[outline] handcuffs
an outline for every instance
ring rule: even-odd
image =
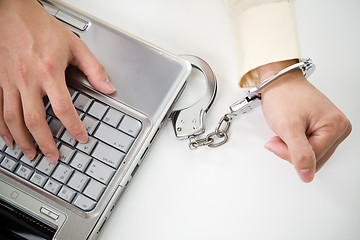
[[[197,137],[205,132],[205,115],[213,103],[217,92],[217,80],[211,68],[205,61],[198,57],[190,55],[182,55],[181,57],[189,62],[193,68],[199,70],[203,75],[206,82],[206,90],[202,98],[192,105],[183,109],[175,110],[169,115],[172,122],[175,134],[178,139],[189,139],[189,149],[195,149],[201,146],[207,146],[212,148],[217,147],[227,142],[228,138],[228,131],[233,117],[244,114],[259,106],[261,101],[261,93],[263,89],[275,80],[287,73],[295,69],[301,69],[304,76],[308,77],[315,71],[315,66],[310,58],[303,59],[298,63],[292,65],[282,70],[268,78],[256,87],[249,89],[246,96],[229,106],[230,111],[220,119],[214,131],[206,135],[206,137],[198,138]]]

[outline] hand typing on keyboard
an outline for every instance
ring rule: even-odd
[[[65,127],[70,135],[81,143],[86,143],[88,139],[87,132],[74,107],[65,80],[65,70],[69,63],[76,66],[87,76],[90,83],[97,89],[106,94],[112,93],[116,90],[109,81],[102,66],[82,41],[61,23],[52,16],[48,14],[36,0],[2,0],[0,4],[0,124],[0,134],[7,146],[13,146],[14,140],[19,149],[30,159],[36,158],[37,153],[31,137],[36,141],[39,147],[48,160],[54,163],[59,159],[59,153],[46,119],[46,115],[42,98],[47,95],[51,103],[52,110]],[[28,134],[29,130],[32,137]]]

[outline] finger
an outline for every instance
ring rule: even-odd
[[[49,127],[46,120],[46,116],[42,99],[40,95],[36,96],[31,94],[37,91],[30,91],[29,95],[24,94],[24,98],[27,101],[23,101],[24,116],[24,120],[26,125],[42,152],[50,162],[55,163],[59,159],[59,155],[58,150],[55,143]]]
[[[286,134],[282,138],[288,147],[291,162],[294,166],[301,180],[305,182],[311,182],[314,177],[316,166],[316,159],[315,154],[305,134],[305,131],[301,131],[303,130],[295,127]]]
[[[87,77],[89,81],[95,89],[107,94],[110,94],[116,91],[114,86],[110,82],[107,76],[104,68],[88,48],[85,43],[76,37],[76,41],[75,39],[72,46],[72,53],[73,57],[70,63],[79,68]]]
[[[7,146],[11,148],[13,147],[13,141],[14,141],[8,128],[5,122],[3,115],[3,92],[1,88],[0,90],[0,135]]]
[[[318,160],[316,168],[316,172],[320,170],[327,161],[332,155],[335,151],[338,146],[339,146],[341,142],[345,140],[351,132],[352,130],[352,126],[350,122],[348,120],[348,124],[344,132],[343,133],[335,142],[323,156],[322,158]]]
[[[339,127],[339,129],[345,128],[345,130],[339,130],[342,131],[340,137],[333,136],[336,138],[335,143],[330,136],[328,140],[319,138],[319,133],[314,134],[309,137],[309,141],[315,153],[317,161],[316,166],[316,172],[320,170],[326,162],[332,155],[343,140],[345,140],[352,131],[352,127],[350,122],[346,119],[336,121],[339,122],[343,121],[343,127]],[[290,156],[289,151],[286,144],[282,140],[279,136],[275,136],[266,143],[265,148],[277,155],[279,157],[290,162]],[[331,133],[337,132],[332,130]]]
[[[287,145],[285,143],[279,136],[274,136],[266,143],[264,147],[279,157],[290,162],[290,156]]]
[[[295,162],[293,161],[298,161],[291,158],[290,152],[286,144],[280,137],[276,136],[274,136],[270,141],[266,143],[265,148],[272,152],[279,157],[293,164],[297,170],[298,172],[299,177],[305,182],[311,182],[314,177],[314,171],[315,170],[303,168],[305,169],[298,169],[301,167],[297,167]]]
[[[49,81],[52,83],[46,85],[45,90],[47,94],[51,104],[53,110],[55,114],[59,119],[71,135],[77,140],[82,143],[87,143],[88,137],[86,130],[77,113],[73,105],[71,97],[66,85],[65,82],[65,78],[63,72],[60,78],[64,79],[64,80],[60,81]]]
[[[27,157],[29,159],[33,159],[36,155],[36,150],[32,141],[25,126],[23,118],[21,102],[20,93],[13,89],[9,91],[4,91],[3,95],[4,107],[4,119],[7,126],[16,143],[21,150]]]
[[[333,147],[338,140],[338,139],[342,139],[340,142],[345,139],[342,136],[346,135],[345,138],[346,138],[349,133],[349,125],[351,130],[351,125],[347,118],[340,112],[331,117],[328,124],[324,124],[309,135],[309,141],[315,153],[317,160],[323,159],[325,154],[329,153],[329,149]]]

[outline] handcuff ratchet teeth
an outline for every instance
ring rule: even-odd
[[[199,135],[203,134],[205,131],[205,122],[204,124],[205,115],[211,106],[214,100],[217,90],[217,84],[215,75],[210,67],[205,61],[198,57],[191,55],[181,55],[180,57],[186,60],[191,64],[192,68],[198,69],[204,76],[206,83],[206,90],[202,98],[192,105],[188,107],[178,110],[174,110],[170,115],[175,133],[176,137],[179,139],[187,139]]]

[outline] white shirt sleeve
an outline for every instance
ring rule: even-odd
[[[260,83],[255,69],[260,66],[268,63],[292,59],[301,59],[300,47],[298,39],[294,7],[294,2],[290,0],[224,0],[227,6],[230,14],[233,17],[237,34],[239,67],[240,74],[239,78],[241,87],[252,87]]]

